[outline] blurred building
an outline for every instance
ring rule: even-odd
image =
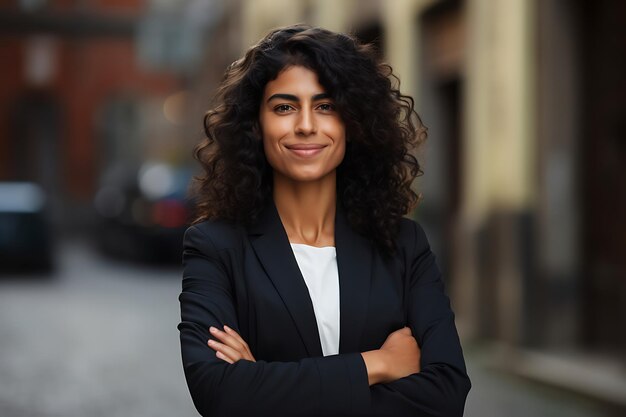
[[[220,14],[219,3],[214,1],[103,0],[93,1],[50,0],[9,0],[0,7],[0,130],[0,181],[30,181],[40,184],[46,192],[53,222],[57,230],[80,230],[90,224],[93,198],[102,175],[116,165],[134,167],[149,158],[173,161],[187,158],[196,137],[189,138],[184,127],[186,114],[185,85],[199,67],[198,63],[204,55],[204,41],[212,24]]]
[[[446,278],[464,340],[491,341],[497,348],[499,365],[519,374],[586,393],[623,407],[626,403],[626,237],[626,149],[624,122],[626,114],[626,8],[622,2],[581,0],[437,0],[351,0],[337,1],[241,0],[239,8],[230,8],[232,26],[237,25],[240,43],[230,52],[232,61],[273,27],[302,22],[354,33],[365,41],[374,42],[400,77],[402,90],[417,98],[417,107],[430,132],[421,155],[425,172],[417,185],[424,198],[415,215],[425,226]]]

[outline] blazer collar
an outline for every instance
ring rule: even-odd
[[[322,356],[321,345],[313,308],[309,293],[290,245],[288,238],[272,199],[267,205],[256,223],[248,228],[249,234],[256,237],[251,239],[253,248],[265,270],[283,300],[296,326],[310,357]],[[371,262],[373,254],[372,245],[365,238],[354,232],[350,226],[342,205],[338,203],[335,221],[335,236],[340,292],[340,353],[358,352],[367,312],[371,273]]]

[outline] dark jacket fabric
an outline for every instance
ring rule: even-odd
[[[196,408],[204,416],[462,416],[466,397],[470,386],[449,300],[445,293],[440,273],[422,228],[413,221],[403,218],[397,240],[397,253],[392,259],[384,258],[369,241],[351,229],[344,212],[338,204],[335,225],[335,240],[340,288],[340,354],[323,357],[311,300],[275,206],[272,202],[267,206],[256,225],[247,228],[218,221],[200,223],[189,228],[184,237],[182,292],[180,296],[181,320],[179,326],[183,365],[188,386]],[[421,349],[421,372],[389,383],[368,386],[366,367],[360,353],[381,347],[389,333],[409,325]],[[257,362],[241,360],[232,365],[222,361],[207,344],[210,325],[222,328],[224,324],[233,328],[246,340]]]

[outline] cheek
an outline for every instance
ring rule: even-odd
[[[262,138],[266,144],[272,143],[276,144],[288,131],[287,121],[283,118],[261,118],[261,124],[262,128],[261,129]]]
[[[261,134],[262,132],[263,147],[266,158],[271,167],[276,169],[281,160],[280,150],[278,145],[280,136],[276,129],[262,129]]]
[[[341,123],[334,123],[329,126],[328,130],[329,135],[334,139],[335,145],[337,148],[338,154],[340,154],[342,160],[345,154],[346,144],[346,135],[345,126]]]
[[[345,136],[346,132],[345,125],[339,117],[328,119],[325,128],[336,140],[345,140]]]
[[[271,167],[276,168],[276,163],[279,159],[278,156],[278,152],[275,146],[274,142],[265,135],[263,137],[263,146],[265,157]]]

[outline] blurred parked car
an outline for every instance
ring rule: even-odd
[[[97,240],[100,248],[109,255],[142,261],[176,263],[180,263],[182,254],[182,238],[189,221],[191,204],[187,197],[187,191],[192,175],[190,169],[177,167],[162,162],[146,162],[137,169],[121,166],[113,167],[105,172],[94,200],[94,206],[99,218]]]
[[[0,182],[0,271],[50,270],[52,266],[52,246],[51,229],[46,206],[46,198],[44,192],[38,185],[28,182]]]

